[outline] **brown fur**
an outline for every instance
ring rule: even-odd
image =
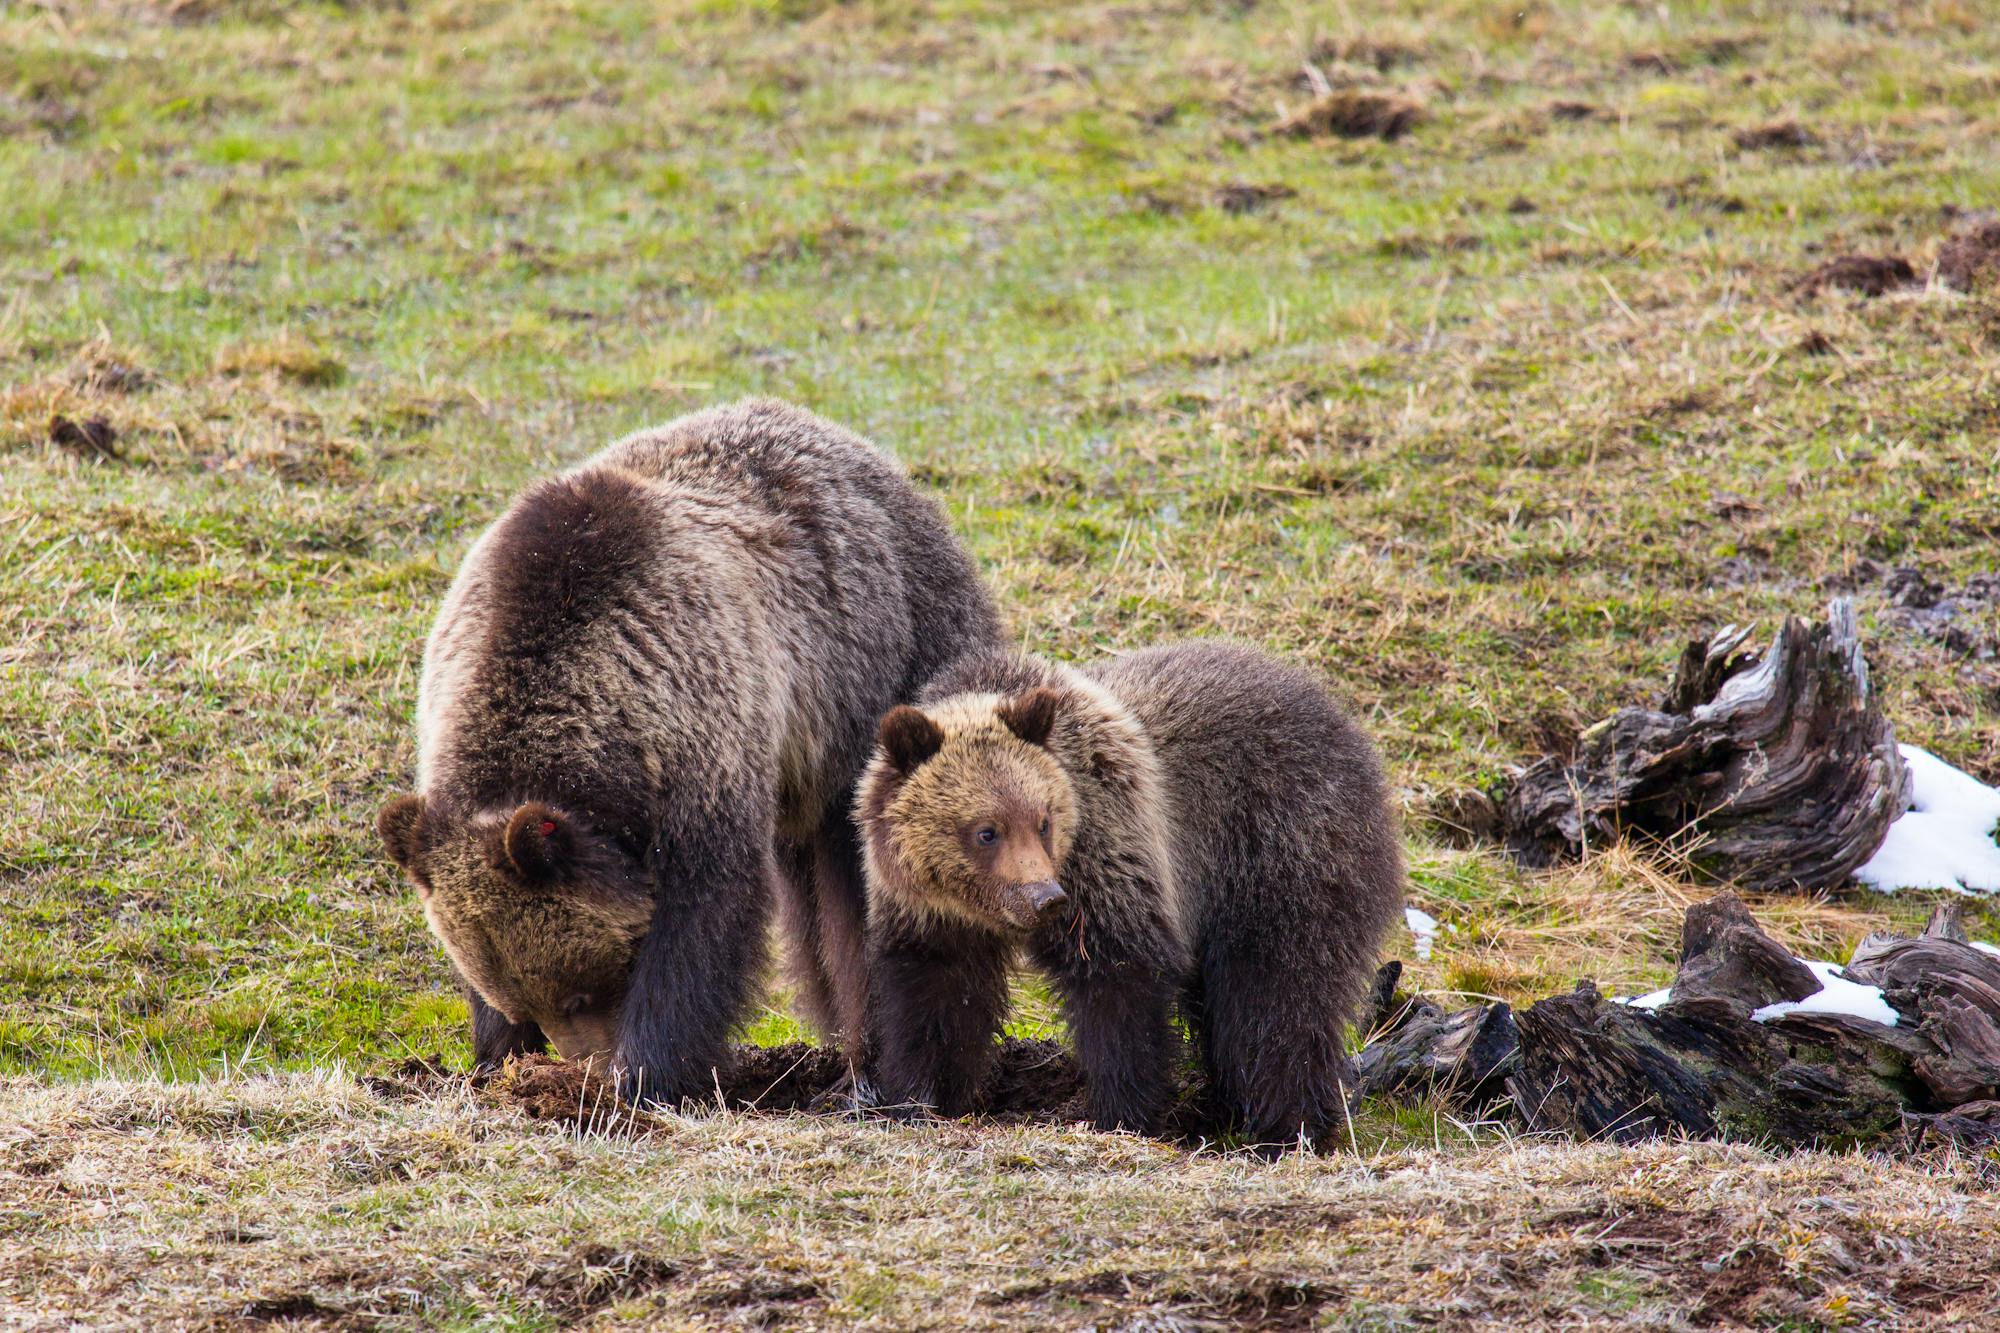
[[[448,595],[427,647],[419,707],[419,797],[392,801],[379,820],[385,845],[416,883],[427,917],[473,994],[476,1055],[486,1062],[552,1038],[566,1055],[614,1051],[631,1091],[668,1099],[702,1092],[759,975],[768,905],[781,900],[800,994],[812,1018],[833,1036],[859,1031],[866,967],[859,855],[846,812],[879,715],[914,693],[962,650],[991,648],[999,629],[987,595],[934,505],[914,491],[895,464],[858,437],[787,405],[762,401],[701,413],[620,441],[573,471],[531,487],[474,545]]]
[[[1097,1123],[1147,1129],[1159,1112],[1172,1045],[1168,1013],[1176,999],[1198,1036],[1223,1113],[1256,1142],[1318,1141],[1339,1114],[1347,1068],[1341,1029],[1354,1017],[1404,893],[1400,847],[1374,748],[1309,677],[1246,647],[1190,643],[1136,653],[1082,672],[1033,658],[995,656],[964,662],[935,682],[923,707],[890,717],[856,800],[869,874],[871,970],[867,1079],[876,1100],[967,1110],[1003,1015],[1006,960],[1019,947],[1056,982],[1087,1074]],[[963,831],[1015,809],[1050,819],[1035,841],[1047,860],[971,856]],[[1023,907],[1045,863],[1055,870],[1062,894],[1037,914]]]

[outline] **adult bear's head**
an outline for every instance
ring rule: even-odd
[[[1013,696],[962,694],[925,708],[898,706],[880,720],[877,751],[863,777],[855,803],[869,874],[870,910],[940,918],[1001,932],[1026,932],[1068,901],[1059,876],[1076,831],[1077,799],[1068,774],[1046,746],[1062,705],[1058,692],[1044,688]]]
[[[462,814],[434,810],[421,796],[405,795],[389,801],[378,814],[377,826],[386,848],[415,885],[429,925],[466,982],[512,1023],[536,1023],[566,1059],[611,1054],[636,948],[650,926],[654,909],[650,888],[639,863],[615,843],[594,833],[570,814],[539,802]]]

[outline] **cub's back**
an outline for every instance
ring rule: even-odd
[[[1196,642],[1144,649],[1096,666],[1089,672],[1115,694],[1146,728],[1154,744],[1173,808],[1177,869],[1191,908],[1198,910],[1228,885],[1234,911],[1260,886],[1242,882],[1247,870],[1291,858],[1311,858],[1326,866],[1329,885],[1370,885],[1397,881],[1400,853],[1383,769],[1373,744],[1312,675],[1248,646],[1218,642]]]

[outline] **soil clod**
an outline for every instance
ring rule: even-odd
[[[1852,291],[1869,297],[1879,297],[1892,290],[1913,285],[1918,281],[1915,270],[1907,260],[1898,256],[1881,256],[1849,253],[1832,259],[1796,281],[1793,289],[1801,295],[1813,295],[1830,288]]]
[[[114,460],[123,456],[117,445],[117,431],[105,417],[95,416],[78,421],[66,416],[56,415],[50,419],[49,440],[58,447],[79,457]]]
[[[1422,105],[1406,95],[1372,90],[1348,88],[1328,92],[1283,117],[1270,128],[1272,133],[1301,138],[1378,138],[1394,141],[1418,124],[1424,115]]]
[[[1227,213],[1239,215],[1260,211],[1272,203],[1296,197],[1297,191],[1292,187],[1281,184],[1256,184],[1237,182],[1222,186],[1215,192],[1216,203]]]
[[[1794,119],[1783,119],[1737,130],[1732,137],[1735,145],[1739,150],[1752,151],[1785,148],[1800,149],[1816,145],[1819,141],[1818,136]]]
[[[2000,221],[1992,221],[1954,238],[1943,246],[1938,255],[1937,266],[1939,280],[1958,290],[1970,293],[1989,291],[2000,284]]]

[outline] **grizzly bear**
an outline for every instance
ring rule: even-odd
[[[938,510],[888,457],[856,435],[782,402],[752,401],[696,414],[624,438],[572,470],[533,485],[475,542],[447,595],[427,647],[420,685],[418,794],[389,801],[377,820],[386,848],[414,882],[428,921],[469,991],[476,1061],[483,1066],[552,1041],[564,1057],[608,1054],[627,1096],[667,1102],[708,1091],[762,970],[771,901],[780,899],[799,996],[813,1021],[832,1036],[858,1036],[865,997],[864,890],[849,808],[882,711],[914,695],[958,653],[997,646],[1000,626],[986,589]]]
[[[1171,1018],[1175,1005],[1198,1039],[1216,1114],[1256,1144],[1318,1143],[1343,1112],[1349,1066],[1342,1038],[1370,983],[1384,935],[1404,901],[1404,873],[1396,822],[1375,748],[1313,678],[1246,646],[1192,642],[1136,652],[1082,671],[1032,657],[986,654],[964,660],[930,683],[918,707],[900,706],[886,715],[855,804],[868,873],[870,990],[858,1099],[880,1107],[921,1106],[956,1115],[972,1108],[1005,1012],[1008,966],[1020,950],[1050,978],[1065,1010],[1097,1126],[1153,1130],[1163,1107],[1176,1045]]]

